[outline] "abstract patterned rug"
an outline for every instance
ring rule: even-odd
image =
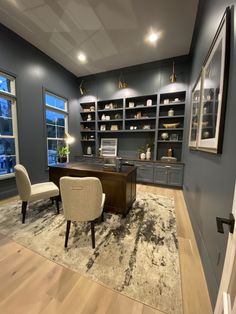
[[[96,236],[96,249],[92,249],[91,241],[90,224],[84,223],[76,223],[72,225],[67,249],[64,249],[65,227],[65,220],[62,214],[56,216],[56,210],[49,200],[40,201],[31,203],[27,213],[25,225],[21,224],[21,202],[14,202],[0,207],[0,232],[19,243],[49,259],[120,292],[128,296],[164,312],[177,314],[182,313],[182,304],[181,285],[178,250],[178,244],[176,234],[176,224],[173,198],[147,193],[139,192],[133,207],[125,219],[115,214],[104,213],[105,221],[97,223],[95,228]]]

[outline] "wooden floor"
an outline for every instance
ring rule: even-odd
[[[9,314],[33,314],[37,313],[48,314],[71,314],[73,313],[94,314],[162,314],[163,313],[120,294],[74,272],[56,264],[10,240],[0,234],[0,313]],[[144,191],[156,193],[160,195],[174,195],[176,207],[177,225],[177,231],[179,244],[184,314],[208,314],[212,313],[210,302],[199,255],[183,196],[182,191],[144,185],[137,185],[138,191]]]

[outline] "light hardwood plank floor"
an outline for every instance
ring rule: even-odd
[[[16,243],[0,234],[0,313],[9,314],[34,314],[38,313],[47,314],[70,314],[74,313],[91,314],[165,314],[97,283],[49,260]],[[183,195],[181,190],[177,190],[145,185],[137,185],[137,191],[149,192],[167,196],[174,196],[176,208],[177,230],[179,245],[180,260],[184,314],[211,314],[212,310],[200,258]],[[0,201],[0,206],[11,200],[15,200],[16,198]]]

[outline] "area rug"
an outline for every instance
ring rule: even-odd
[[[164,312],[177,314],[182,313],[182,301],[180,273],[174,204],[174,198],[139,192],[132,208],[126,218],[113,214],[105,213],[105,221],[96,223],[96,248],[92,250],[90,224],[86,223],[76,223],[72,225],[67,249],[64,249],[65,229],[66,225],[63,214],[56,215],[56,210],[49,200],[45,200],[31,203],[26,216],[26,224],[21,224],[21,202],[10,203],[0,207],[0,232],[19,243],[49,259],[71,269],[121,293]]]

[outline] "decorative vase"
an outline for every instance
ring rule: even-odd
[[[149,148],[147,148],[146,155],[146,159],[149,160],[151,159],[151,149]]]
[[[172,109],[171,108],[168,112],[168,116],[174,116],[174,110]]]
[[[87,155],[91,155],[92,153],[92,149],[89,145],[87,148]]]
[[[169,138],[169,134],[167,132],[163,132],[162,134],[161,132],[161,139],[163,140],[167,140]]]
[[[140,155],[140,159],[143,160],[145,160],[146,154],[145,153],[141,153]]]

